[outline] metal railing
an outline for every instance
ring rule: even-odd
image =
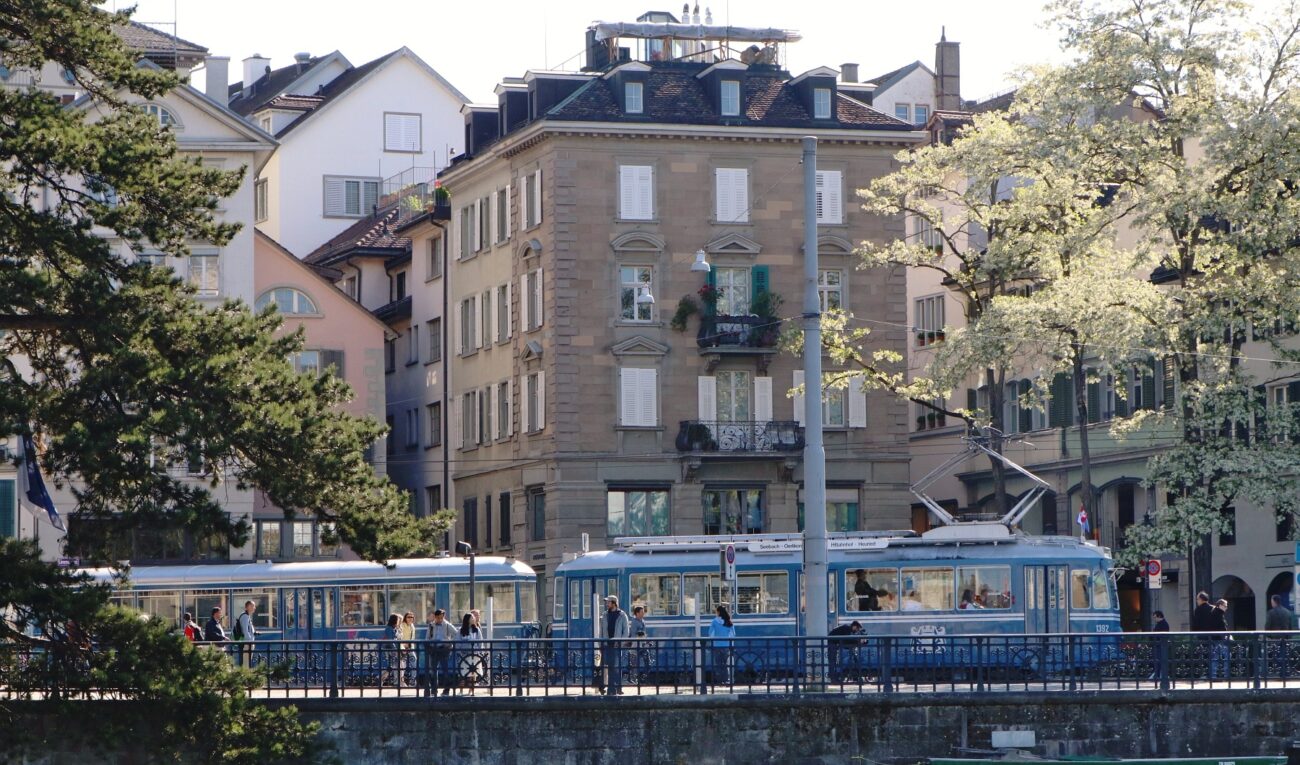
[[[613,642],[596,639],[508,639],[444,643],[371,640],[283,641],[202,645],[201,650],[227,651],[233,661],[261,671],[254,697],[347,698],[460,696],[537,697],[582,695],[875,693],[880,694],[973,693],[1052,693],[1107,690],[1180,692],[1205,688],[1248,692],[1263,688],[1300,688],[1300,632],[1254,632],[1212,635],[1204,633],[923,636],[846,638],[738,638],[728,643],[696,638],[638,638]],[[110,651],[72,649],[62,644],[0,647],[0,699],[113,697],[129,693],[132,688],[108,685],[95,678],[122,677],[121,658]]]
[[[781,320],[750,315],[718,315],[706,314],[701,317],[700,325],[697,335],[697,345],[701,348],[727,347],[772,349],[776,348],[780,338]]]
[[[687,420],[679,422],[679,432],[676,439],[676,446],[679,451],[689,452],[772,453],[798,453],[804,448],[804,429],[795,421],[726,421]]]

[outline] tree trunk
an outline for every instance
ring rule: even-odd
[[[1080,469],[1081,477],[1080,492],[1082,504],[1094,533],[1094,538],[1100,538],[1101,520],[1097,513],[1092,489],[1088,424],[1089,418],[1086,371],[1084,367],[1083,348],[1076,344],[1073,349],[1073,373],[1077,412],[1079,423],[1080,449]]]

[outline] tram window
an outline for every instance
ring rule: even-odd
[[[655,616],[678,616],[681,612],[680,579],[677,574],[664,575],[650,574],[634,574],[629,577],[632,607],[644,606],[649,614]]]
[[[492,620],[494,625],[516,623],[515,583],[511,582],[491,582],[475,584],[476,606],[486,615],[490,597],[492,604]]]
[[[141,613],[172,625],[178,625],[180,620],[180,609],[181,593],[177,591],[142,591],[138,593],[139,599],[138,609]]]
[[[402,615],[409,611],[415,614],[417,623],[421,623],[427,620],[437,606],[435,589],[431,586],[389,586],[389,593],[390,613]]]
[[[983,566],[979,567],[958,567],[958,609],[1010,609],[1011,596],[1010,579],[1010,568],[1005,566]]]
[[[228,632],[232,630],[233,618],[238,614],[231,614],[227,602],[227,592],[220,590],[196,590],[184,592],[184,610],[192,613],[201,625],[206,625],[207,621],[211,616],[211,612],[214,607],[222,608],[224,620],[223,624]]]
[[[124,608],[135,610],[135,594],[132,592],[116,593],[110,596],[110,601],[111,605]]]
[[[1111,609],[1111,599],[1109,585],[1109,577],[1100,572],[1095,572],[1091,574],[1092,584],[1092,605],[1094,609],[1107,610]]]
[[[334,626],[333,614],[335,597],[333,589],[312,588],[312,595],[313,610],[312,619],[312,626],[317,629]]]
[[[896,611],[898,606],[898,570],[893,568],[852,569],[845,572],[845,611],[854,612],[884,611],[889,612]]]
[[[1074,569],[1071,573],[1070,598],[1070,606],[1074,609],[1089,609],[1089,591],[1091,587],[1090,578],[1090,572],[1086,570]]]
[[[235,611],[230,617],[230,624],[233,625],[234,621],[244,610],[244,604],[251,599],[257,606],[253,618],[254,627],[260,629],[277,629],[279,625],[278,589],[245,589],[233,591],[232,595]]]
[[[570,601],[570,619],[575,620],[580,619],[581,607],[581,582],[578,580],[571,580]]]
[[[537,588],[535,582],[521,582],[518,586],[520,617],[520,623],[538,622]]]
[[[718,574],[693,574],[684,576],[683,597],[683,615],[689,615],[698,614],[702,616],[711,615],[715,612],[717,604],[728,602],[728,589],[724,587]]]
[[[343,627],[376,626],[386,622],[386,616],[383,612],[383,591],[372,587],[341,587],[340,592],[340,622]]]
[[[903,594],[901,605],[902,611],[923,611],[950,610],[954,609],[953,596],[953,569],[945,567],[933,568],[903,568],[902,573],[902,585],[900,590]]]
[[[784,572],[744,574],[738,575],[736,614],[782,614],[789,613],[788,595],[789,591],[788,575]]]
[[[563,577],[558,577],[554,580],[553,601],[554,599],[553,614],[553,619],[558,622],[565,620],[565,607],[566,581]]]

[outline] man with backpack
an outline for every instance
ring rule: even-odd
[[[219,607],[214,607],[211,611],[211,616],[205,626],[203,635],[205,642],[221,643],[228,642],[229,638],[225,632],[224,628],[221,623],[222,617],[222,609]]]
[[[235,641],[241,644],[239,648],[239,662],[241,666],[250,667],[254,643],[256,636],[256,629],[252,619],[257,605],[249,599],[244,605],[244,612],[240,614],[235,623],[233,637]]]

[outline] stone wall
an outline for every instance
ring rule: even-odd
[[[1296,721],[1300,690],[1252,692],[1182,692],[1173,697],[1143,692],[1078,693],[1044,697],[1007,694],[975,703],[966,694],[938,694],[921,698],[889,699],[876,696],[820,698],[748,697],[625,697],[612,702],[597,698],[540,700],[485,699],[441,701],[309,701],[298,705],[305,717],[316,720],[341,761],[353,765],[419,763],[454,765],[635,765],[639,763],[709,765],[771,762],[783,765],[840,765],[869,762],[912,762],[928,757],[955,755],[958,747],[989,749],[994,730],[1034,730],[1039,745],[1032,751],[1041,756],[1081,755],[1131,757],[1283,755],[1300,733]],[[68,753],[45,748],[48,758],[30,763],[75,761]]]

